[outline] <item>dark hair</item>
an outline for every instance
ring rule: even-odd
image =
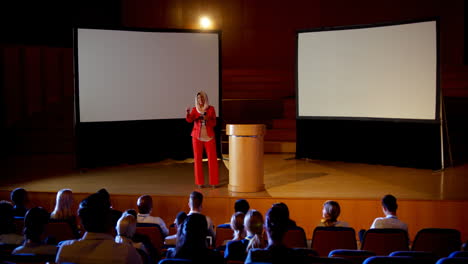
[[[110,195],[108,191],[104,188],[101,189],[96,192],[102,197],[103,201],[105,202],[107,207],[111,207]]]
[[[137,201],[137,205],[138,207],[139,213],[144,214],[149,214],[151,211],[153,207],[153,203],[152,198],[150,195],[142,195],[144,196],[140,196]]]
[[[187,215],[186,213],[182,211],[183,212],[179,212],[176,217],[175,222],[178,225],[176,226],[181,226],[186,219],[187,219]]]
[[[28,200],[28,195],[27,191],[23,188],[17,188],[13,190],[10,195],[11,200],[15,205],[24,206],[25,204]]]
[[[328,217],[324,219],[324,222],[323,222],[325,226],[334,226],[337,221],[338,217],[340,214],[340,206],[337,201],[328,200],[330,201],[326,201],[323,205],[323,209],[324,208]]]
[[[124,212],[127,214],[133,215],[136,219],[137,217],[137,211],[133,209],[128,209]]]
[[[289,218],[289,211],[288,207],[285,203],[281,202],[280,203],[276,203],[271,207],[276,207],[283,211],[282,213],[287,217],[288,220]]]
[[[385,208],[390,212],[396,212],[398,207],[397,202],[397,200],[393,195],[389,194],[387,195],[385,195],[382,199],[382,206]]]
[[[187,219],[183,223],[177,234],[177,240],[175,252],[175,258],[196,259],[200,259],[207,249],[206,238],[208,234],[207,223],[206,217],[201,214],[196,213],[194,214],[188,215]]]
[[[89,232],[105,233],[109,231],[111,227],[111,210],[107,203],[106,199],[99,193],[96,193],[89,196],[80,203],[78,213],[85,230]]]
[[[48,223],[49,219],[49,214],[44,208],[40,207],[34,207],[27,211],[24,220],[24,234],[26,238],[39,244],[41,240],[41,236],[44,231],[44,226]]]
[[[12,203],[8,201],[3,200],[1,201],[0,202],[0,234],[6,234],[13,233],[17,230],[16,229],[14,222],[14,214],[13,207]]]
[[[197,208],[201,207],[203,200],[203,194],[199,192],[195,191],[194,191],[190,194],[190,198],[192,201],[192,206]]]
[[[235,202],[234,207],[235,212],[243,212],[241,213],[247,214],[247,213],[250,208],[248,201],[244,199],[240,199]]]
[[[269,236],[274,242],[281,243],[284,236],[288,228],[288,222],[289,218],[284,209],[284,207],[278,206],[274,206],[269,209],[266,215],[265,227]]]

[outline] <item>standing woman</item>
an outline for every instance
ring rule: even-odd
[[[204,178],[202,164],[203,147],[204,147],[208,157],[209,173],[209,184],[214,188],[219,183],[218,166],[216,150],[216,143],[214,129],[213,129],[216,125],[216,115],[214,107],[209,105],[208,98],[205,92],[201,91],[197,93],[195,100],[195,107],[186,109],[186,119],[189,123],[193,122],[194,124],[193,129],[191,134],[193,147],[194,157],[195,183],[200,189],[204,183]]]

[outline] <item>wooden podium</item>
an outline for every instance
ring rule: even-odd
[[[234,192],[258,192],[264,190],[264,156],[263,139],[265,132],[265,125],[261,124],[228,124],[226,127],[226,133],[229,137],[229,181],[228,190]]]

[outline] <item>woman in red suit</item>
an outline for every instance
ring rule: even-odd
[[[186,109],[186,118],[187,122],[194,123],[193,129],[191,134],[193,147],[194,157],[195,182],[198,187],[202,189],[204,182],[204,178],[202,164],[202,159],[203,149],[204,147],[208,157],[209,173],[209,184],[214,188],[219,183],[218,166],[216,150],[216,143],[214,129],[216,122],[216,115],[214,107],[209,105],[208,98],[205,92],[201,91],[197,93],[195,100],[195,107]]]

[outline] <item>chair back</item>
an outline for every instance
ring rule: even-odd
[[[24,253],[22,254],[13,254],[8,256],[2,257],[3,262],[1,263],[13,263],[17,264],[26,263],[50,263],[55,261],[56,256],[54,255],[44,255],[30,254]]]
[[[378,256],[386,256],[395,251],[408,251],[408,235],[405,230],[397,229],[368,229],[364,235],[361,249],[370,251],[374,252]]]
[[[186,259],[166,258],[168,259],[163,259],[159,261],[159,264],[189,264],[194,263],[190,260]]]
[[[154,248],[158,251],[156,252],[161,252],[162,249],[164,245],[164,242],[162,233],[159,225],[157,226],[137,226],[136,229],[136,233],[144,235],[146,235],[149,239]]]
[[[24,217],[20,217],[16,216],[14,218],[15,229],[16,227],[15,232],[16,234],[23,235],[24,223]]]
[[[216,233],[215,242],[214,248],[217,248],[225,244],[224,242],[227,240],[227,241],[232,240],[234,235],[234,231],[230,228],[226,228],[218,226],[216,229]]]
[[[389,256],[393,256],[410,257],[414,259],[425,261],[430,264],[435,264],[439,258],[438,256],[431,252],[417,251],[394,251],[396,252],[392,252]]]
[[[284,236],[283,241],[286,247],[291,248],[307,248],[307,240],[306,235],[303,229],[302,228],[300,229],[291,229],[286,232]]]
[[[439,259],[436,264],[468,264],[468,258],[462,258],[454,257],[452,258],[446,257]]]
[[[74,232],[72,228],[68,222],[48,222],[44,227],[44,231],[42,235],[42,239],[48,238],[48,240],[58,244],[60,242],[66,240],[76,239]]]
[[[449,257],[468,258],[468,251],[455,251],[453,252],[449,255]]]
[[[416,236],[413,245],[412,250],[417,251],[421,251],[432,252],[439,257],[446,257],[452,252],[460,250],[461,242],[461,236],[459,231],[454,229],[431,228],[427,228],[419,231]]]
[[[329,253],[328,257],[330,258],[334,258],[338,257],[339,258],[343,258],[348,260],[354,264],[362,264],[365,259],[369,257],[375,256],[375,253],[370,251],[362,250],[354,250],[336,249],[338,250],[333,250]]]
[[[357,249],[357,245],[356,241],[355,230],[349,227],[316,227],[313,233],[311,247],[317,251],[320,256],[328,256],[330,252],[335,249],[349,249],[353,250]]]
[[[374,256],[366,259],[363,263],[364,264],[428,264],[426,261],[403,256]]]

